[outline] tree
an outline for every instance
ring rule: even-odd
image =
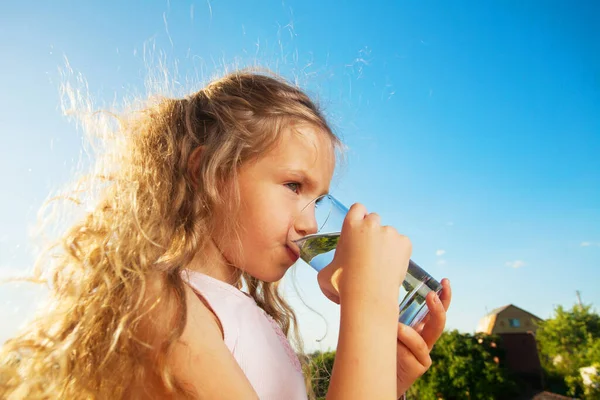
[[[600,393],[592,393],[594,388],[584,387],[579,368],[592,366],[596,364],[600,367],[600,316],[591,310],[591,306],[575,304],[570,310],[565,310],[561,305],[555,308],[553,317],[545,321],[541,322],[536,334],[537,341],[543,367],[551,383],[555,382],[556,378],[562,379],[567,389],[565,394],[572,396],[584,396],[591,399],[600,397]]]
[[[587,357],[588,365],[596,368],[596,371],[600,371],[600,338],[592,339],[592,342],[588,348],[587,353],[585,357]],[[592,377],[592,385],[584,387],[584,393],[587,398],[600,398],[600,376],[595,376],[597,377]]]
[[[325,399],[329,385],[335,357],[335,351],[330,351],[326,352],[316,352],[311,355],[310,369],[312,385],[317,399]]]
[[[465,334],[454,331],[444,333],[433,349],[431,355],[433,363],[428,372],[412,386],[408,393],[409,397],[427,400],[450,399],[510,399],[515,397],[516,386],[508,371],[503,365],[503,354],[499,337],[485,334]]]

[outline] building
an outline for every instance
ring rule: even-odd
[[[512,304],[495,309],[480,320],[476,331],[500,336],[502,341],[502,347],[505,351],[506,367],[519,377],[523,385],[527,386],[532,390],[541,390],[543,385],[543,372],[538,353],[535,333],[542,319],[516,306]]]
[[[476,332],[481,332],[489,334],[524,333],[531,333],[535,334],[537,330],[538,324],[542,319],[516,306],[510,304],[496,309],[495,309],[480,320]]]

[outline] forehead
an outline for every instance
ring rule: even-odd
[[[296,125],[285,128],[282,133],[280,140],[270,152],[269,156],[280,162],[285,162],[284,160],[300,162],[305,162],[308,164],[321,164],[331,166],[335,164],[335,155],[332,141],[327,133],[307,125]]]
[[[310,175],[309,177],[328,186],[335,167],[335,156],[334,145],[329,135],[318,128],[307,125],[292,125],[284,128],[278,141],[272,148],[256,161],[255,167],[272,172],[290,170],[300,171]]]

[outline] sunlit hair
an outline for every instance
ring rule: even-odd
[[[123,145],[115,157],[110,158],[111,165],[97,165],[91,178],[102,183],[99,199],[91,210],[67,230],[52,247],[53,267],[49,272],[50,306],[14,338],[5,343],[0,354],[0,398],[49,399],[184,398],[192,396],[174,377],[167,364],[168,355],[185,328],[187,307],[181,271],[209,241],[215,224],[225,225],[227,232],[236,233],[236,220],[212,221],[211,210],[217,205],[238,205],[237,174],[240,165],[263,154],[277,142],[284,127],[298,123],[310,125],[329,137],[335,149],[340,144],[316,105],[297,87],[272,74],[240,71],[211,82],[200,91],[179,99],[164,98],[147,104],[140,110],[127,112],[115,117],[118,122],[114,138]],[[278,292],[278,283],[261,282],[240,270],[236,286],[245,286],[256,301],[281,327],[298,349],[302,349],[294,312]],[[190,155],[199,146],[204,146],[196,185],[188,167]],[[98,157],[97,163],[106,163],[109,158]],[[305,372],[307,360],[301,357]],[[307,388],[311,393],[309,379],[307,375]]]

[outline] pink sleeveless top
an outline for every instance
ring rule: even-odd
[[[293,349],[278,324],[263,310],[257,305],[253,298],[231,285],[227,283],[195,271],[185,270],[182,274],[183,280],[206,300],[220,321],[224,332],[224,341],[261,400],[307,400],[307,394],[300,363]]]

